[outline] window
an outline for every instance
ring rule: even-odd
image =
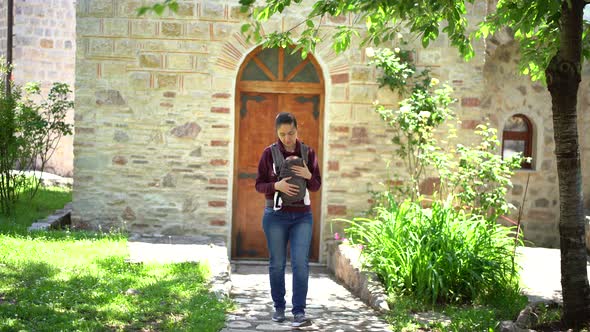
[[[516,114],[507,120],[504,127],[502,138],[502,158],[509,158],[515,154],[522,153],[524,157],[532,158],[532,146],[533,128],[529,119],[525,116],[521,114]],[[524,160],[522,164],[522,169],[532,169],[532,162]]]
[[[320,83],[320,79],[318,74],[318,70],[310,58],[302,59],[301,50],[292,54],[290,49],[273,48],[261,49],[254,52],[246,59],[243,71],[239,80],[246,81],[275,81],[290,82],[313,83]]]

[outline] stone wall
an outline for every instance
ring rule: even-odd
[[[6,55],[6,49],[7,27],[7,1],[4,1],[0,2],[0,56],[5,57]]]
[[[237,1],[201,1],[181,2],[178,14],[137,18],[134,11],[143,1],[86,0],[77,3],[76,120],[74,206],[73,223],[81,227],[123,227],[140,234],[219,235],[228,236],[231,231],[234,154],[235,88],[237,72],[246,55],[256,47],[239,34],[244,18]],[[458,102],[453,106],[463,121],[458,133],[465,142],[472,139],[475,125],[488,121],[500,128],[506,119],[517,112],[528,114],[535,125],[535,170],[517,172],[510,198],[519,206],[527,176],[531,176],[523,220],[527,237],[538,245],[556,246],[558,206],[549,96],[542,86],[516,74],[516,47],[509,42],[502,43],[486,58],[486,44],[475,41],[476,57],[466,64],[444,36],[426,49],[414,44],[416,62],[419,67],[431,69],[433,76],[452,85]],[[403,174],[402,162],[394,159],[390,141],[392,134],[374,111],[373,101],[393,107],[399,102],[397,94],[377,87],[377,72],[368,66],[364,48],[354,47],[342,55],[335,55],[327,42],[319,45],[314,55],[323,69],[326,82],[325,124],[322,169],[322,241],[332,238],[332,218],[356,216],[369,207],[368,189],[379,190],[379,184],[393,171]],[[306,1],[303,8],[288,8],[284,16],[274,18],[263,26],[265,31],[286,30],[298,22],[310,7],[311,1]],[[321,33],[332,33],[337,24],[351,22],[351,17],[325,18]],[[474,16],[485,14],[486,4],[479,3],[470,9]],[[391,161],[392,169],[385,167]]]
[[[508,41],[496,48],[488,58],[484,68],[484,76],[486,80],[484,100],[485,110],[482,115],[489,117],[492,123],[499,131],[501,140],[501,131],[507,119],[516,114],[523,114],[531,120],[533,127],[533,170],[518,170],[512,180],[514,185],[508,196],[508,200],[518,208],[523,208],[522,226],[526,239],[533,241],[534,245],[543,246],[557,246],[559,242],[557,225],[559,213],[559,194],[557,188],[557,174],[555,162],[551,104],[551,99],[546,87],[540,82],[531,82],[528,76],[518,74],[518,43],[514,41]],[[526,183],[530,176],[524,207],[522,204],[525,193]],[[516,220],[518,214],[515,210],[511,217]]]
[[[76,36],[75,1],[71,0],[15,0],[14,17],[14,47],[13,60],[14,66],[13,77],[18,84],[24,84],[28,82],[40,82],[44,93],[47,93],[53,82],[63,82],[69,84],[72,90],[74,90]],[[64,176],[72,176],[73,164],[73,135],[62,138],[57,150],[49,162],[45,170],[49,172]],[[74,116],[73,109],[65,119],[72,124]],[[1,22],[3,29],[5,24]]]

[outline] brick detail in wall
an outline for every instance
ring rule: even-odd
[[[226,185],[228,184],[228,180],[226,179],[217,178],[215,179],[211,179],[209,180],[209,184],[218,185]]]
[[[230,141],[220,140],[212,140],[211,142],[211,146],[228,146],[229,142]]]
[[[222,99],[228,99],[232,96],[231,95],[230,93],[216,93],[212,95],[213,98]]]
[[[226,206],[226,202],[224,201],[209,201],[208,204],[211,207],[224,207]]]
[[[335,132],[348,133],[350,129],[348,126],[333,126],[330,128],[332,132]]]
[[[236,40],[230,40],[223,45],[221,56],[217,60],[216,64],[220,67],[228,69],[232,71],[236,69],[240,62],[241,56],[245,51],[245,46],[248,44],[240,33],[235,33],[231,36]]]
[[[477,120],[462,120],[461,123],[461,128],[463,129],[467,129],[472,130],[476,128],[481,122]]]
[[[328,161],[328,170],[331,171],[339,171],[339,162],[337,161]]]
[[[212,113],[223,113],[227,114],[230,113],[230,109],[226,107],[212,107],[211,110]]]
[[[330,144],[330,148],[333,149],[341,149],[348,148],[349,146],[345,144],[340,144],[334,143],[336,144]]]
[[[123,156],[116,156],[112,158],[112,163],[115,165],[126,165],[128,162],[127,158],[126,158]]]
[[[224,226],[226,225],[226,221],[221,219],[213,219],[215,220],[210,220],[210,225],[213,226]]]
[[[223,166],[228,164],[228,160],[218,159],[214,159],[210,161],[210,164],[214,166]]]
[[[335,216],[340,215],[346,215],[346,206],[342,205],[328,205],[328,214],[331,215]]]
[[[481,103],[479,98],[471,97],[461,98],[461,106],[464,107],[478,107],[480,104]]]
[[[368,135],[367,128],[363,127],[355,127],[352,129],[352,133],[351,142],[354,144],[365,144],[369,143],[369,139]]]
[[[336,74],[331,76],[332,84],[339,84],[348,83],[349,81],[349,75],[348,73],[344,73],[342,74]]]
[[[40,47],[43,48],[53,48],[54,46],[54,44],[53,40],[47,39],[41,39],[40,43]]]

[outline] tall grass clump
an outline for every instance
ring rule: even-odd
[[[362,245],[365,262],[382,280],[389,294],[411,295],[427,303],[466,303],[497,295],[498,290],[507,290],[518,291],[518,272],[513,263],[514,238],[511,229],[497,224],[487,222],[482,216],[467,213],[460,209],[456,209],[447,202],[433,202],[430,208],[423,208],[420,202],[407,200],[399,204],[390,201],[389,207],[376,208],[374,218],[356,218],[348,222],[349,226],[346,231],[352,244]]]

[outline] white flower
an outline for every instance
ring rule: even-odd
[[[430,116],[431,114],[431,112],[427,111],[421,111],[419,114],[420,117],[422,117],[426,118]]]
[[[430,85],[433,86],[437,85],[441,82],[436,78],[432,78],[430,82]]]
[[[394,47],[394,52],[397,53],[401,52],[400,51],[400,48],[396,47],[395,49]]]
[[[375,56],[375,50],[371,47],[369,47],[365,49],[365,53],[367,57],[371,58]]]

